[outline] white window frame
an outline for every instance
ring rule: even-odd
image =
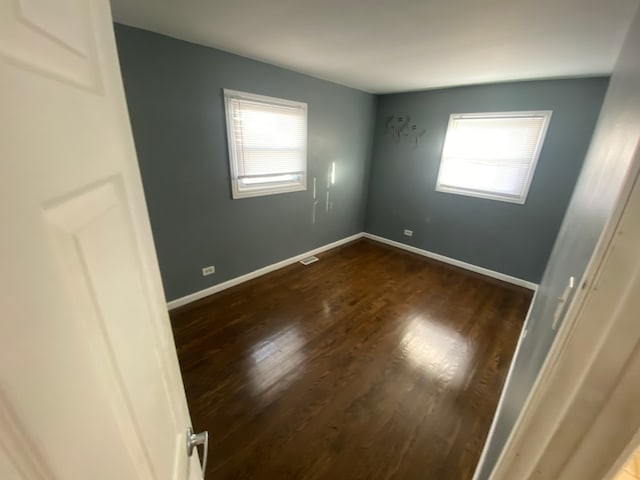
[[[436,186],[436,191],[440,192],[457,194],[467,196],[520,204],[525,204],[531,183],[537,166],[538,159],[544,143],[553,111],[545,110],[541,111],[521,111],[499,112],[465,113],[450,114],[449,121],[442,150]],[[542,116],[544,120],[532,158],[525,182],[520,196],[516,197],[509,195],[498,193],[493,193],[464,188],[441,185],[441,174],[443,170],[445,148],[448,135],[455,121],[462,119],[487,118],[525,118],[534,116]]]
[[[231,177],[232,197],[236,199],[307,190],[307,142],[308,120],[308,107],[306,103],[234,90],[223,89],[224,96],[229,159]],[[242,99],[266,104],[292,107],[302,109],[304,113],[305,130],[304,147],[303,153],[304,157],[304,171],[300,174],[300,179],[294,181],[288,180],[280,182],[257,183],[253,186],[240,186],[238,170],[238,157],[236,149],[236,140],[234,136],[234,122],[230,105],[231,99]]]

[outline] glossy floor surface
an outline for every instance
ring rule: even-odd
[[[317,256],[321,260],[308,266],[296,264],[222,292],[172,312],[171,317],[194,428],[211,432],[208,479],[416,479],[459,480],[472,479],[532,295],[528,290],[504,284],[368,240],[360,240]]]

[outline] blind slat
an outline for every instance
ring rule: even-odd
[[[231,109],[231,117],[233,121],[233,134],[236,152],[238,176],[243,177],[290,173],[304,171],[306,167],[306,111],[301,107],[272,104],[233,98],[227,103]]]
[[[533,112],[527,115],[515,111],[512,115],[504,114],[452,115],[446,137],[438,179],[438,186],[450,189],[516,198],[522,198],[526,192],[549,119],[550,112]]]

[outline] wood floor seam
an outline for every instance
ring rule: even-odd
[[[170,312],[185,388],[195,431],[209,430],[211,448],[207,477],[221,479],[472,479],[532,296],[531,291],[367,239],[361,239],[317,255],[320,260],[307,266],[293,264]]]

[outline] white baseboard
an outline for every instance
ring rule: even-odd
[[[372,234],[364,232],[361,237],[366,238],[414,253],[452,265],[490,277],[509,283],[527,288],[536,291],[538,287],[538,284],[498,272],[471,264],[435,253]]]
[[[512,357],[508,372],[506,377],[498,404],[496,408],[490,429],[485,442],[481,456],[477,464],[473,480],[477,480],[482,466],[486,460],[486,456],[488,453],[489,443],[494,433],[496,426],[499,412],[503,409],[503,404],[505,400],[506,390],[512,377],[516,359],[526,336],[528,331],[528,326],[531,315],[532,307],[535,301],[538,289],[538,284],[470,264],[441,255],[411,246],[379,236],[367,233],[363,233],[363,237],[402,249],[478,273],[533,290],[534,294],[527,313],[515,351]]]
[[[533,290],[537,290],[537,284],[504,274],[421,249],[369,233],[362,232],[353,235],[270,265],[188,295],[168,302],[168,309],[171,310],[240,284],[302,260],[303,258],[323,252],[363,237],[449,264],[490,277]]]
[[[489,446],[495,431],[499,414],[502,410],[506,395],[506,392],[510,382],[518,355],[525,338],[528,332],[528,327],[531,316],[532,309],[539,291],[536,290],[532,298],[514,353],[511,359],[510,365],[504,382],[498,404],[496,408],[488,434],[486,438],[480,458],[476,466],[476,469],[472,480],[479,480],[479,476],[489,450]]]
[[[363,233],[356,234],[289,258],[248,273],[202,290],[171,301],[167,305],[169,310],[171,310],[240,284],[284,267],[297,262],[306,257],[314,255],[350,242],[362,237]]]
[[[533,290],[534,294],[505,380],[503,388],[481,456],[477,465],[473,480],[477,479],[488,452],[488,447],[495,430],[498,414],[502,409],[506,391],[511,379],[516,359],[527,332],[532,308],[537,294],[538,284],[504,274],[405,244],[366,232],[361,232],[284,260],[191,294],[168,302],[168,309],[171,310],[240,284],[302,260],[303,258],[320,253],[361,238],[365,238],[395,247],[468,270],[490,277]]]

